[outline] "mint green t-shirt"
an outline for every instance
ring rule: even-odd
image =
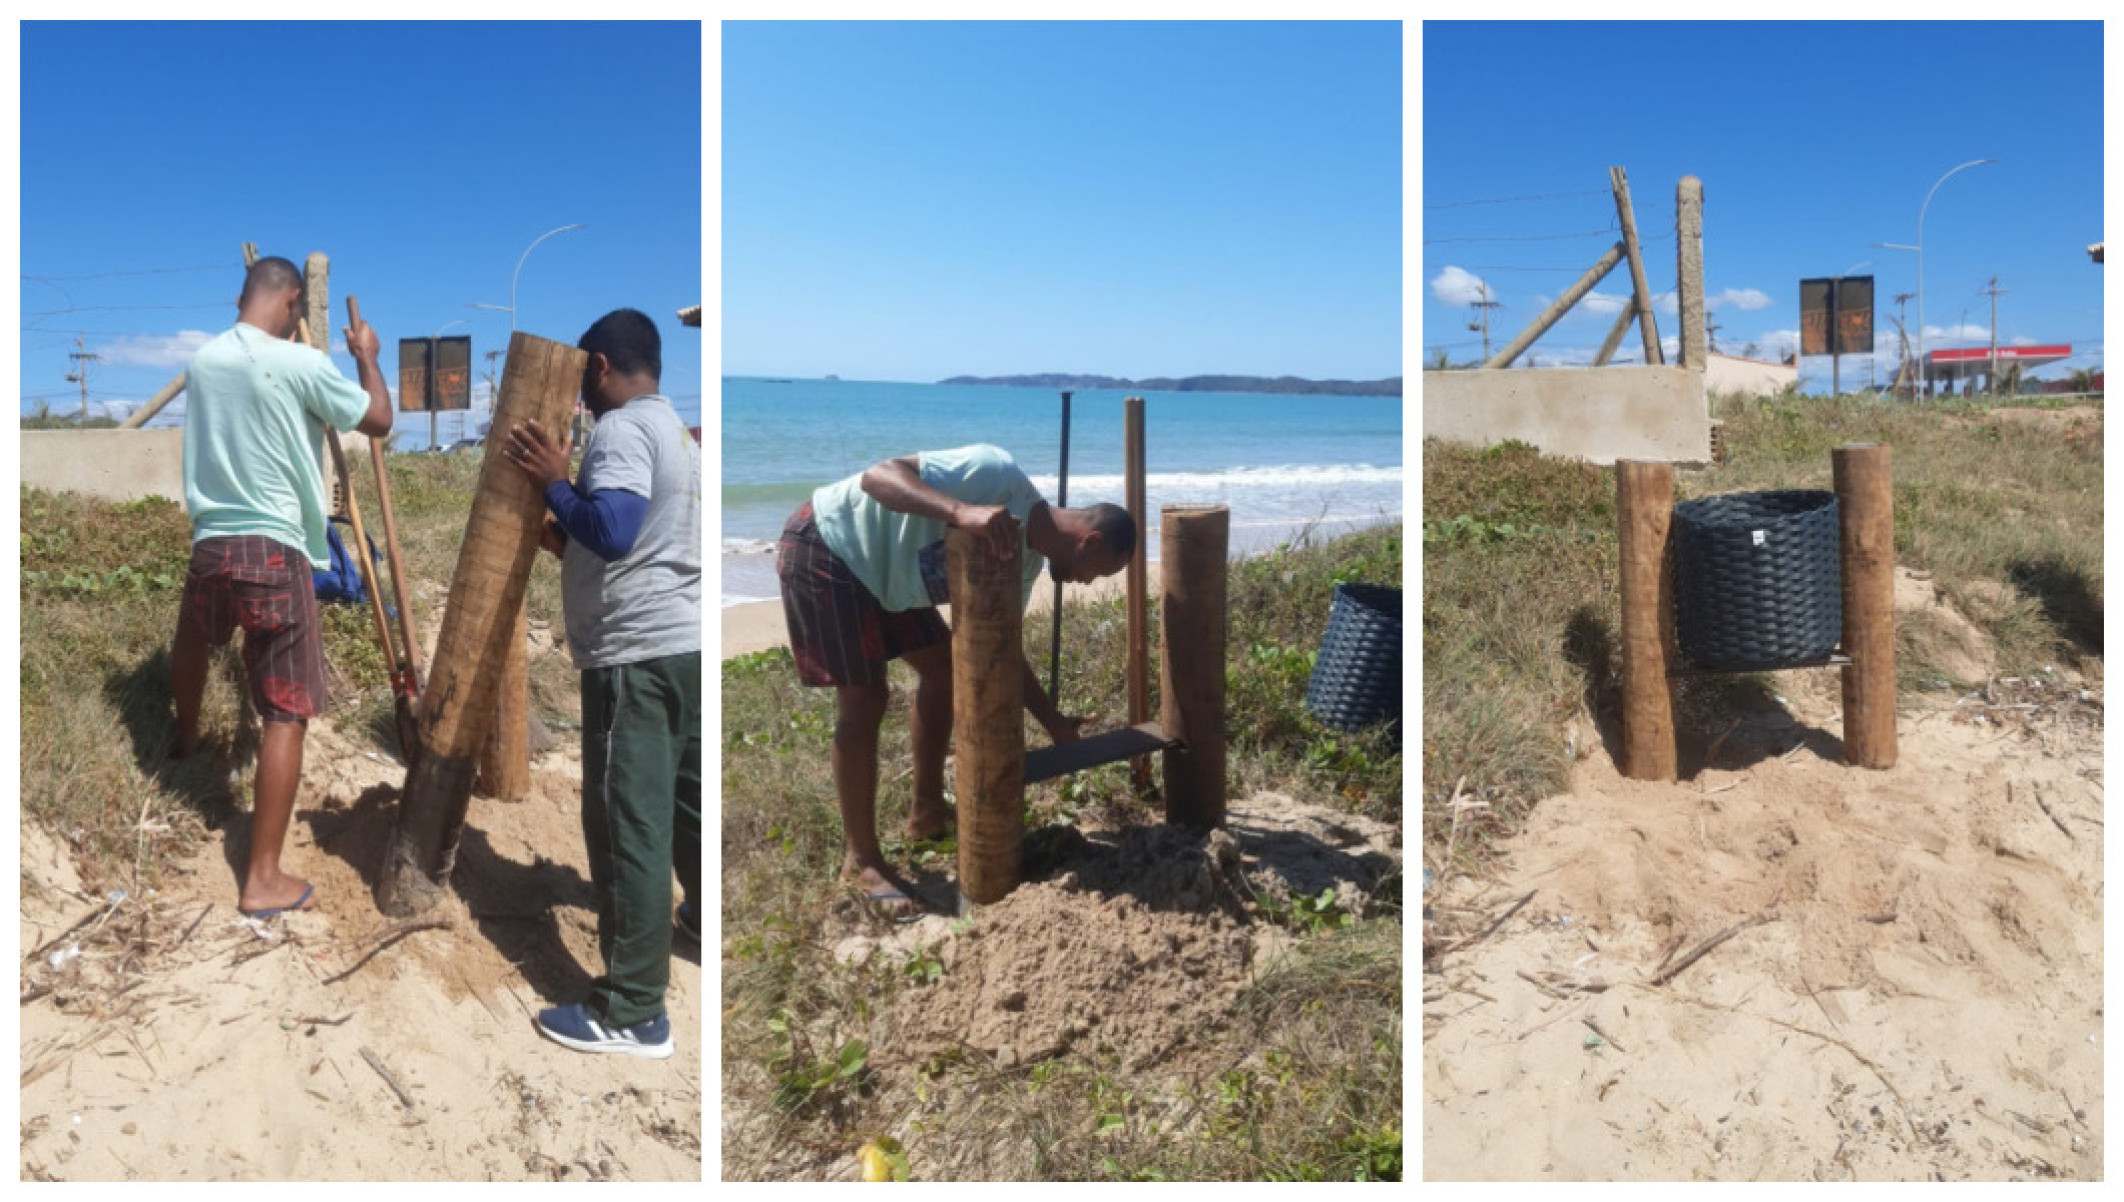
[[[330,568],[323,461],[325,425],[344,431],[355,429],[368,410],[369,396],[359,385],[343,376],[324,353],[300,343],[275,337],[247,323],[240,323],[201,346],[187,369],[182,463],[186,502],[195,543],[209,538],[258,535],[304,551],[314,567]]]
[[[948,578],[945,568],[944,523],[887,509],[862,490],[861,473],[814,491],[812,502],[817,528],[828,549],[848,567],[890,613],[948,604]],[[1023,578],[1021,605],[1029,600],[1046,560],[1022,543],[1027,515],[1044,500],[1008,453],[992,445],[978,444],[949,450],[922,452],[917,457],[922,483],[965,504],[1004,506],[1020,524],[1020,553]]]

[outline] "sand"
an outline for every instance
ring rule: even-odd
[[[1426,933],[1423,1168],[1428,1179],[2098,1179],[2102,1176],[2101,685],[2060,669],[2034,681],[1995,681],[1989,692],[1933,701],[1899,719],[1900,762],[1884,773],[1844,765],[1834,671],[1780,674],[1787,710],[1747,718],[1695,778],[1664,785],[1622,779],[1602,741],[1594,739],[1565,793],[1541,802],[1493,883],[1451,882],[1426,905],[1456,936],[1472,933],[1529,890],[1533,899],[1485,940],[1433,957]],[[1731,927],[1753,921],[1661,987],[1655,971]]]
[[[315,721],[285,863],[319,887],[317,909],[260,925],[235,914],[232,856],[240,856],[247,819],[213,835],[155,896],[126,900],[89,935],[60,941],[83,949],[57,969],[42,955],[24,969],[22,1159],[24,1179],[528,1179],[699,1180],[702,986],[697,949],[675,948],[669,1003],[678,1053],[665,1062],[575,1053],[537,1036],[530,1016],[545,1005],[577,999],[599,967],[579,812],[575,739],[535,762],[532,795],[516,804],[475,799],[442,929],[414,931],[360,962],[398,929],[374,909],[371,891],[403,767]],[[108,906],[82,895],[63,850],[37,828],[24,826],[22,941],[27,952]],[[403,1104],[385,1073],[412,1099]]]

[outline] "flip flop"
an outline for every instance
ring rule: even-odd
[[[926,911],[921,900],[890,884],[863,890],[861,896],[866,905],[881,913],[897,924],[908,924],[919,920]],[[912,907],[904,910],[899,906]]]
[[[315,891],[314,883],[306,884],[305,890],[295,902],[287,906],[250,911],[244,911],[239,906],[239,913],[246,917],[258,920],[270,919],[290,911],[302,910],[312,897]]]

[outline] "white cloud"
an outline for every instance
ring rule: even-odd
[[[2017,347],[2036,345],[2037,340],[2031,337],[2023,335],[2014,337],[2010,340],[2010,344]]]
[[[1481,278],[1457,266],[1447,265],[1430,281],[1431,290],[1437,299],[1452,305],[1469,305],[1482,300],[1495,300],[1495,294]]]
[[[1707,307],[1714,310],[1729,307],[1745,311],[1759,310],[1768,307],[1772,302],[1770,297],[1759,289],[1749,288],[1728,288],[1707,298]]]
[[[1924,338],[1930,350],[1930,343],[1941,341],[1967,340],[1989,342],[1990,331],[1987,327],[1974,323],[1962,323],[1945,327],[1929,325],[1924,327]]]
[[[1629,307],[1630,297],[1628,293],[1616,295],[1607,294],[1597,291],[1593,291],[1586,294],[1581,303],[1584,308],[1593,313],[1612,317]]]
[[[180,369],[186,366],[199,348],[214,337],[210,332],[197,330],[184,330],[172,335],[129,335],[120,337],[99,346],[97,352],[107,364]]]

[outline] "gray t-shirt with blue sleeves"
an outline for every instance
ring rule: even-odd
[[[616,488],[647,498],[648,504],[637,539],[627,554],[610,563],[571,540],[563,556],[563,601],[566,632],[572,659],[578,669],[604,668],[701,650],[701,475],[699,446],[666,397],[645,394],[598,418],[588,437],[576,485],[586,494]]]

